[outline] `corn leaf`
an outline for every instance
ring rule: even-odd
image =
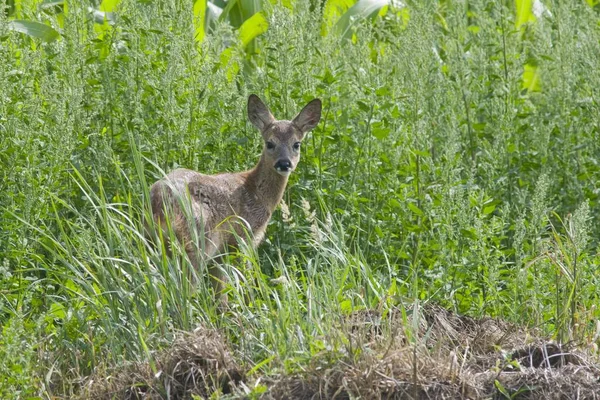
[[[243,46],[245,47],[255,38],[263,33],[267,31],[269,24],[265,17],[262,13],[258,12],[244,22],[239,29],[239,38]]]
[[[13,20],[8,22],[8,28],[11,30],[23,33],[31,37],[35,37],[40,39],[46,42],[51,42],[59,38],[60,36],[56,30],[49,26],[39,22],[22,20]]]
[[[229,16],[229,14],[232,10],[237,4],[239,0],[232,0],[228,1],[226,6],[223,9],[221,14],[220,15],[219,19],[222,20],[223,20]]]
[[[260,0],[230,0],[224,8],[218,19],[222,21],[227,19],[233,28],[240,28],[244,22],[262,9]]]
[[[326,36],[329,32],[335,25],[342,15],[355,4],[356,0],[327,0],[324,7],[323,14],[323,21],[321,31],[322,36]]]
[[[517,29],[521,28],[526,23],[535,21],[536,19],[533,13],[532,8],[533,4],[533,0],[515,0],[516,12],[516,20],[515,24]]]
[[[352,36],[352,26],[361,20],[370,17],[376,17],[382,8],[389,5],[390,0],[360,0],[342,15],[334,27],[335,32],[343,37],[348,38]]]
[[[207,0],[198,0],[194,3],[193,10],[194,17],[195,35],[195,39],[199,44],[203,41],[205,34],[205,26],[207,6]]]
[[[541,87],[539,70],[538,66],[532,63],[527,63],[524,67],[524,71],[522,77],[522,85],[523,89],[527,89],[527,91],[532,92],[537,92],[541,91]]]
[[[120,2],[120,0],[103,0],[99,6],[99,10],[105,12],[113,12],[116,7]]]
[[[5,5],[5,11],[9,17],[10,17],[14,15],[16,10],[15,1],[13,0],[7,0],[7,1]]]

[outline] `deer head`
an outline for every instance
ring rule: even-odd
[[[248,116],[253,125],[260,130],[264,141],[264,146],[262,156],[263,161],[276,172],[285,177],[289,176],[296,167],[299,160],[301,143],[307,133],[319,123],[321,115],[321,101],[317,99],[311,100],[292,121],[275,119],[267,107],[258,96],[251,94],[248,100]]]

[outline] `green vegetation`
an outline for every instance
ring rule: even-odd
[[[219,329],[251,375],[302,371],[316,358],[332,363],[360,352],[336,324],[359,310],[404,310],[408,329],[416,323],[406,310],[431,302],[473,317],[490,316],[533,327],[558,340],[594,345],[598,338],[600,178],[600,11],[595,1],[415,1],[386,3],[379,1],[250,1],[132,0],[92,2],[12,0],[0,17],[0,398],[40,398],[77,394],[82,378],[129,362],[146,361],[155,369],[154,356],[173,341],[177,332],[201,327]],[[218,311],[202,270],[194,287],[183,251],[170,258],[145,239],[143,225],[149,217],[148,186],[166,172],[180,165],[207,173],[248,169],[256,162],[263,142],[244,114],[248,94],[259,93],[279,118],[288,118],[314,96],[324,100],[323,121],[307,138],[298,170],[292,177],[281,207],[269,226],[265,242],[256,250],[243,248],[224,265],[230,277],[228,312]],[[257,395],[266,388],[259,383],[250,391]],[[419,341],[417,328],[411,340]]]

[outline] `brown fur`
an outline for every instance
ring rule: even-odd
[[[235,246],[236,236],[246,238],[248,230],[252,233],[254,246],[258,245],[264,236],[267,224],[273,212],[281,200],[288,180],[289,173],[295,169],[300,157],[299,145],[306,133],[319,123],[321,112],[321,102],[317,99],[310,102],[293,121],[276,121],[267,108],[257,96],[251,95],[248,101],[248,118],[260,130],[265,143],[261,157],[257,165],[249,171],[214,175],[206,175],[188,169],[177,169],[152,185],[150,194],[153,217],[158,226],[167,231],[168,220],[178,239],[184,246],[193,266],[197,269],[203,259],[207,261],[225,251],[227,246]],[[216,292],[221,292],[223,277],[216,268],[211,267],[210,272]],[[183,212],[182,206],[188,209],[192,212]],[[193,237],[199,238],[199,243],[194,243]],[[187,216],[191,216],[194,220],[189,222]],[[197,236],[190,229],[196,229]]]

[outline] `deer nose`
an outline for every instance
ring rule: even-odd
[[[280,160],[276,162],[275,166],[274,166],[276,170],[281,171],[288,171],[291,169],[292,165],[290,161],[291,160]]]

